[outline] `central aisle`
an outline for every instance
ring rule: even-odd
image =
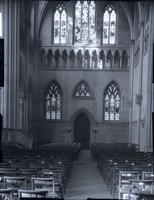
[[[99,173],[98,168],[97,170],[96,162],[92,157],[90,151],[86,150],[81,150],[81,151],[78,157],[77,161],[75,161],[73,167],[71,177],[69,181],[69,183],[67,187],[65,197],[64,195],[65,200],[85,200],[89,197],[90,198],[97,198],[112,199],[112,197],[109,192],[108,192],[101,176]]]

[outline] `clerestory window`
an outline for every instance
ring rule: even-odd
[[[66,37],[67,21],[67,16],[66,9],[64,5],[58,5],[56,8],[54,15],[54,43],[65,44],[66,42]]]
[[[95,43],[96,39],[95,28],[95,2],[93,1],[79,0],[81,1],[77,1],[75,7],[75,42],[80,43],[84,43],[82,44],[89,43]]]
[[[103,17],[103,44],[115,44],[116,40],[116,14],[115,9],[113,5],[108,5],[105,9]]]

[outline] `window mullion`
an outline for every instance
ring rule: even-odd
[[[110,17],[111,13],[109,13],[109,24],[108,37],[108,44],[110,44]]]
[[[57,119],[57,97],[55,97],[55,119]]]
[[[80,31],[81,29],[80,34],[80,41],[82,44],[82,17],[83,9],[82,11],[83,3],[82,4],[80,0],[81,8],[81,16],[80,21],[81,19],[80,24]]]
[[[61,43],[61,12],[59,12],[60,14],[60,26],[59,29],[60,31],[59,38],[60,36],[59,41],[60,45]]]
[[[115,119],[115,102],[116,98],[114,94],[114,121]]]
[[[89,43],[89,13],[90,1],[88,4],[88,36],[87,41],[88,39],[87,43]]]
[[[50,109],[50,119],[52,119],[52,94],[50,97],[50,106],[51,104]]]

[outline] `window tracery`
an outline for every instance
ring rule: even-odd
[[[116,14],[115,9],[113,5],[108,5],[105,9],[105,11],[103,17],[103,44],[115,44],[116,34]]]
[[[74,96],[77,97],[91,97],[92,96],[91,91],[88,85],[85,81],[81,81],[77,86],[74,92]]]
[[[112,82],[107,88],[105,91],[104,98],[104,120],[107,121],[119,121],[120,119],[120,91],[116,83],[114,82]]]
[[[62,92],[60,86],[54,81],[53,80],[48,90],[48,92],[46,96],[46,119],[56,120],[60,120],[61,118],[61,110]]]
[[[54,43],[56,43],[65,44],[66,42],[66,30],[67,18],[66,9],[64,5],[58,5],[55,11],[54,16]]]
[[[79,1],[79,0],[76,2],[75,9],[75,42],[80,43],[95,43],[96,38],[95,31],[95,5],[94,1]]]

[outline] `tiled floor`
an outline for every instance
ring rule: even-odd
[[[106,188],[106,187],[100,174],[99,173],[98,168],[97,170],[96,162],[92,157],[89,150],[82,150],[79,155],[78,159],[77,160],[74,164],[72,171],[72,174],[68,184],[65,196],[64,195],[65,200],[85,200],[89,197],[90,198],[95,198],[112,199],[112,197]]]

